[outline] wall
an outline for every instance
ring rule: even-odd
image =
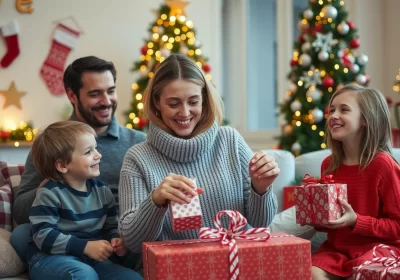
[[[65,64],[69,64],[75,59],[83,56],[94,55],[114,62],[118,72],[117,86],[119,102],[117,114],[121,123],[125,120],[122,116],[122,112],[128,108],[131,100],[131,85],[139,75],[130,72],[133,62],[139,59],[140,53],[144,38],[148,38],[147,30],[150,22],[154,21],[155,16],[152,10],[159,8],[163,1],[159,0],[136,1],[128,0],[111,1],[105,0],[87,0],[83,1],[73,0],[33,0],[34,13],[30,14],[20,14],[15,10],[15,0],[2,0],[0,6],[0,26],[14,18],[19,24],[20,28],[19,41],[21,54],[7,69],[0,68],[0,90],[6,90],[11,82],[15,80],[18,90],[28,92],[21,100],[23,111],[17,109],[13,106],[3,109],[4,98],[0,96],[0,129],[6,119],[34,121],[34,127],[41,127],[62,118],[62,113],[71,108],[66,96],[51,96],[39,74],[40,68],[48,54],[50,47],[52,34],[54,27],[53,21],[73,15],[78,21],[86,33],[80,37],[76,48],[69,55]],[[191,1],[185,10],[188,18],[193,21],[197,31],[197,39],[201,41],[203,54],[210,58],[209,62],[212,68],[212,74],[215,80],[219,80],[219,43],[216,39],[218,32],[216,15],[219,11],[217,1],[209,0]],[[5,44],[0,43],[0,58],[6,53]],[[65,24],[74,28],[73,21],[67,20]]]

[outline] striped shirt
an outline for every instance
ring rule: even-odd
[[[109,188],[100,181],[95,179],[89,179],[87,182],[87,192],[81,192],[65,184],[51,181],[47,182],[43,187],[38,189],[36,197],[30,211],[30,216],[31,228],[34,244],[31,245],[28,251],[28,259],[34,255],[39,250],[49,254],[82,256],[88,240],[110,240],[118,236],[117,231],[118,225],[117,214],[114,197]]]
[[[190,178],[195,176],[197,185],[206,191],[200,197],[203,216],[203,226],[214,227],[213,219],[219,210],[237,210],[247,218],[249,225],[256,227],[267,227],[272,221],[277,209],[277,201],[271,186],[266,193],[261,196],[254,192],[249,174],[249,163],[252,157],[253,153],[239,133],[231,127],[221,127],[215,124],[205,132],[195,137],[188,139],[177,138],[154,125],[150,124],[146,142],[138,144],[129,149],[125,156],[121,172],[119,191],[120,211],[120,221],[119,228],[120,234],[128,248],[135,253],[141,253],[142,242],[158,240],[177,240],[198,238],[198,230],[191,230],[180,232],[173,232],[170,218],[167,207],[156,207],[152,201],[151,193],[164,179],[170,172]]]

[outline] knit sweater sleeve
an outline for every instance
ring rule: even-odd
[[[254,154],[247,144],[243,138],[239,133],[235,131],[237,135],[238,139],[238,144],[239,158],[241,167],[242,177],[242,181],[244,196],[245,216],[252,227],[267,227],[272,222],[277,210],[277,200],[275,195],[272,190],[273,186],[271,185],[267,191],[267,192],[262,195],[257,194],[254,190],[251,183],[251,179],[249,173],[249,164],[251,159]]]
[[[49,254],[64,255],[71,255],[79,257],[83,257],[84,250],[87,244],[88,240],[79,238],[78,237],[60,232],[57,228],[57,224],[60,218],[59,213],[59,208],[61,207],[61,203],[56,194],[44,187],[38,189],[36,197],[31,209],[29,218],[31,223],[31,227],[33,236],[33,240],[38,248],[42,251]]]
[[[385,157],[387,158],[380,160],[381,162],[376,168],[375,172],[380,175],[380,183],[378,187],[378,190],[381,209],[379,217],[366,216],[357,214],[357,220],[353,232],[360,234],[360,235],[381,238],[387,240],[399,240],[400,238],[400,169],[397,163],[389,157]]]
[[[138,168],[133,159],[132,150],[129,150],[125,157],[120,176],[119,191],[120,214],[119,233],[125,244],[133,253],[141,253],[142,242],[149,241],[155,241],[161,233],[167,208],[161,207],[157,207],[153,202],[151,198],[151,190],[147,186]]]

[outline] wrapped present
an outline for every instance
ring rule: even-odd
[[[295,188],[294,192],[296,204],[296,222],[299,224],[326,224],[331,220],[335,220],[341,217],[343,213],[343,210],[339,200],[347,201],[347,185],[343,184],[335,183],[332,178],[332,175],[328,175],[318,179],[306,174],[303,179],[304,185]]]
[[[200,229],[200,239],[189,240],[154,242],[143,242],[143,248],[144,278],[148,280],[165,280],[169,279],[180,280],[186,280],[190,279],[203,280],[210,279],[221,280],[286,279],[311,279],[311,261],[310,242],[288,234],[280,233],[270,234],[267,228],[254,228],[247,230],[241,230],[246,224],[246,220],[238,211],[220,211],[213,220],[217,229],[205,228]],[[230,218],[228,231],[223,228],[221,222],[221,216],[227,214]]]
[[[285,210],[293,206],[295,206],[294,189],[298,186],[287,186],[283,188],[283,210]]]
[[[200,229],[202,226],[202,214],[199,197],[200,196],[196,195],[191,198],[191,202],[187,204],[182,204],[175,202],[171,201],[169,205],[169,211],[171,219],[172,224],[172,228],[174,232],[183,231],[193,229]],[[192,179],[192,180],[196,188],[196,180]]]
[[[382,244],[374,247],[373,252],[373,256],[372,260],[368,260],[358,267],[355,267],[353,270],[354,279],[359,280],[371,280],[375,279],[384,280],[389,280],[400,279],[400,257],[389,246]],[[384,254],[378,257],[377,250],[387,250],[388,254]]]

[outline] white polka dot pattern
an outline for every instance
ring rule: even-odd
[[[174,232],[183,231],[193,229],[198,229],[202,227],[202,213],[198,194],[192,198],[190,203],[186,204],[180,204],[175,202],[171,202],[169,206],[170,216],[171,214],[172,227]]]
[[[299,224],[325,224],[331,220],[335,220],[341,217],[343,212],[342,206],[340,204],[339,200],[341,199],[347,201],[347,184],[316,184],[314,185],[295,187],[294,193],[296,202],[296,222]]]

